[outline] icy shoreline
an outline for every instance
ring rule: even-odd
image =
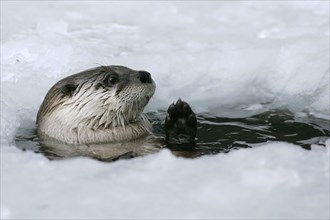
[[[174,157],[168,150],[164,150],[157,154],[135,159],[108,164],[101,163],[91,159],[81,158],[51,162],[41,156],[28,152],[23,153],[13,148],[2,151],[1,164],[1,172],[6,174],[2,180],[2,207],[1,214],[4,219],[8,217],[13,219],[28,218],[38,219],[53,218],[79,218],[83,219],[94,218],[113,218],[117,219],[138,218],[177,218],[182,219],[191,218],[195,219],[204,218],[242,218],[263,219],[267,218],[316,219],[325,219],[329,217],[329,140],[326,147],[315,146],[312,151],[307,151],[295,146],[283,143],[271,143],[259,148],[238,150],[230,153],[190,160]]]

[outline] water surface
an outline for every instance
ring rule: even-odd
[[[254,116],[239,118],[215,117],[209,114],[198,115],[197,147],[195,151],[187,155],[194,155],[191,157],[221,153],[225,153],[242,148],[258,147],[262,143],[279,141],[291,143],[310,151],[312,144],[317,144],[323,146],[325,141],[330,137],[330,121],[309,116],[298,117],[289,111],[285,110],[272,110]],[[39,143],[35,127],[20,127],[15,139],[17,147],[23,150],[31,150],[37,153],[41,153],[51,159],[62,159],[63,155]],[[151,112],[146,114],[147,118],[151,121],[154,129],[154,133],[159,136],[164,136],[164,124],[166,113],[164,110],[157,112]],[[87,156],[80,152],[74,153],[71,152],[70,157],[79,156]],[[122,158],[126,159],[135,157],[129,154]],[[117,158],[110,158],[102,161],[112,161]]]

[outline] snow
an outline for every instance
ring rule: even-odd
[[[243,149],[224,154],[193,159],[176,158],[167,150],[144,157],[112,163],[105,163],[85,158],[78,158],[60,161],[49,161],[42,155],[17,149],[13,142],[17,129],[21,127],[33,127],[37,110],[47,90],[57,81],[67,75],[101,64],[118,64],[150,71],[157,85],[157,91],[146,111],[164,109],[179,96],[189,102],[197,113],[209,112],[214,115],[242,117],[275,108],[287,108],[297,114],[306,113],[329,120],[329,2],[325,1],[209,2],[78,2],[22,2],[1,2],[1,219],[90,218],[246,218],[329,219],[329,159],[330,139],[324,147],[314,145],[311,151],[283,142],[266,143],[251,149]]]
[[[281,218],[316,219],[327,218],[329,207],[329,152],[330,142],[326,148],[315,147],[312,151],[307,151],[292,145],[281,143],[273,143],[254,149],[243,149],[226,154],[222,154],[191,160],[174,157],[168,150],[164,150],[157,154],[135,159],[108,164],[101,163],[94,160],[80,158],[62,161],[51,162],[40,156],[30,152],[21,153],[14,148],[2,151],[2,201],[2,218],[9,217],[15,219],[28,217],[32,219],[59,218],[91,219],[100,218],[136,218],[140,219],[153,218],[193,218],[198,219],[239,218],[250,219]]]

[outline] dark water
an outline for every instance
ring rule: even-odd
[[[198,129],[197,133],[198,143],[198,149],[205,154],[213,154],[223,152],[228,152],[233,149],[246,148],[254,147],[258,144],[270,141],[282,141],[298,145],[308,150],[311,149],[311,144],[318,144],[324,146],[324,142],[330,137],[330,121],[311,117],[295,117],[294,114],[286,110],[273,110],[253,116],[244,118],[230,118],[214,117],[211,115],[206,116],[198,115]],[[159,117],[160,113],[156,114],[149,113],[148,115],[154,125],[156,133],[160,134],[164,133],[163,124],[166,113],[162,112],[162,117]]]
[[[235,149],[255,147],[259,144],[271,141],[282,141],[298,145],[306,149],[310,149],[312,144],[324,145],[325,140],[330,137],[330,121],[311,117],[298,117],[286,110],[274,110],[253,116],[244,118],[228,118],[214,117],[211,115],[198,115],[197,147],[197,151],[199,155],[215,154],[220,153],[226,153]],[[47,154],[40,145],[34,128],[30,122],[30,127],[20,127],[15,140],[18,147],[23,150],[31,150],[37,153]],[[164,120],[166,112],[146,113],[148,119],[152,122],[155,133],[161,136],[164,134]]]

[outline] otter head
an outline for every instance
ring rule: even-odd
[[[97,68],[91,69],[68,77],[63,79],[54,85],[47,94],[39,110],[37,118],[38,134],[46,135],[66,143],[74,144],[100,143],[131,140],[144,135],[149,132],[149,123],[143,118],[142,113],[149,100],[153,95],[155,91],[155,84],[151,77],[150,73],[143,71],[137,71],[121,66],[102,66]]]

